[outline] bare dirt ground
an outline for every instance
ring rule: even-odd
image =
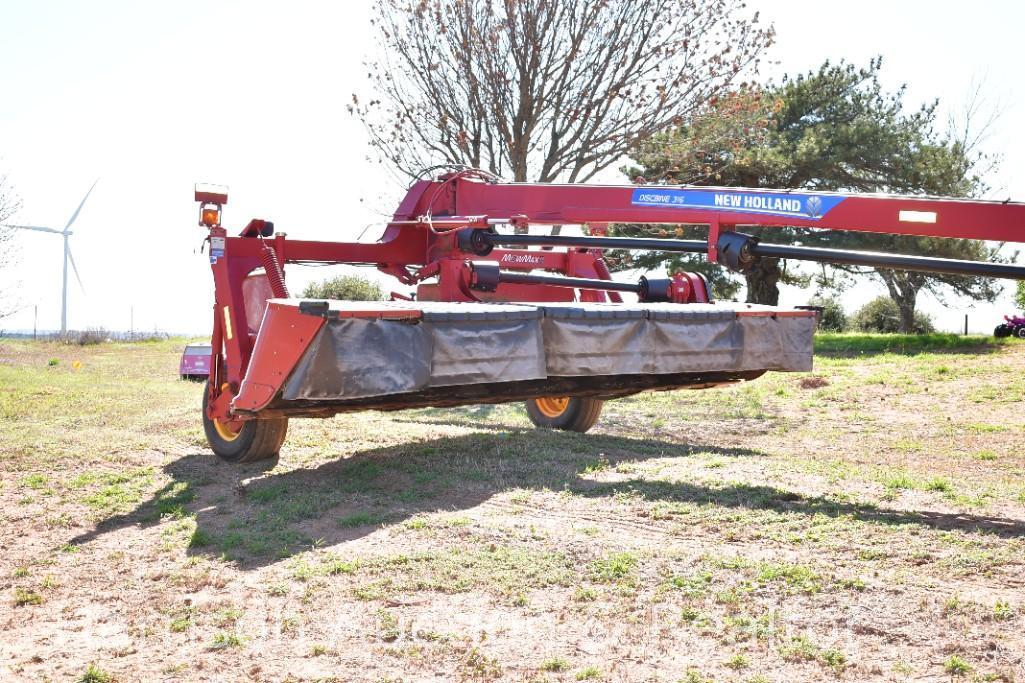
[[[570,681],[1025,680],[1025,344],[959,346],[915,353],[882,353],[871,344],[840,339],[828,345],[813,375],[773,375],[730,389],[649,394],[609,403],[598,427],[587,436],[533,430],[519,406],[347,415],[324,421],[293,421],[280,461],[270,468],[227,466],[208,454],[199,425],[200,386],[174,379],[180,343],[78,346],[0,341],[0,680],[109,681]]]

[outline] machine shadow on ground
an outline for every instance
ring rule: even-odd
[[[267,565],[314,547],[332,547],[364,536],[380,528],[425,514],[469,510],[499,494],[516,490],[561,491],[585,498],[610,498],[626,494],[642,501],[689,504],[813,516],[842,517],[883,525],[911,525],[939,531],[975,531],[1005,538],[1025,537],[1025,525],[1019,520],[973,514],[902,510],[801,494],[770,486],[735,484],[720,487],[626,475],[613,481],[599,481],[584,475],[595,467],[630,474],[632,464],[659,458],[687,458],[699,453],[724,458],[760,458],[767,454],[746,448],[727,449],[699,444],[616,437],[600,434],[574,434],[507,427],[502,430],[415,442],[372,450],[309,468],[281,471],[279,467],[226,465],[207,453],[193,453],[169,463],[162,469],[172,480],[129,513],[111,517],[71,541],[78,545],[125,527],[154,525],[169,516],[194,516],[196,527],[187,546],[190,555],[225,556],[244,569]]]

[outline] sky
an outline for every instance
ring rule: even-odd
[[[346,110],[353,91],[368,92],[363,60],[376,46],[369,22],[377,4],[366,1],[331,2],[183,1],[175,2],[4,0],[0,7],[0,168],[23,200],[13,222],[62,228],[94,180],[100,180],[74,226],[70,244],[83,281],[69,285],[69,327],[197,333],[209,330],[213,288],[191,191],[196,181],[221,183],[231,187],[224,221],[231,229],[257,217],[274,220],[277,229],[297,238],[331,240],[375,239],[404,191],[391,174],[372,160],[364,131]],[[1025,200],[1025,140],[1015,123],[1025,120],[1025,81],[1020,74],[1019,26],[1025,25],[1025,3],[980,0],[967,11],[963,2],[750,0],[747,5],[776,27],[777,39],[762,74],[769,77],[814,69],[826,59],[865,63],[876,54],[884,56],[883,83],[892,89],[906,82],[910,106],[940,98],[943,112],[960,110],[978,83],[988,104],[1002,112],[986,144],[1004,160],[990,181],[992,197]],[[40,329],[56,329],[60,321],[61,241],[57,235],[22,232],[18,235],[19,263],[0,272],[0,303],[16,302],[22,310],[0,324],[5,329],[31,329],[36,310]],[[920,305],[946,329],[959,328],[967,311],[972,330],[989,330],[1011,306],[1007,293],[994,306],[957,302],[948,309],[927,297]],[[288,268],[291,290],[331,273],[330,268]],[[860,287],[843,298],[850,309],[882,290],[877,287]],[[787,288],[781,303],[802,304],[810,293]],[[599,180],[623,182],[613,171]],[[389,289],[404,289],[385,277]]]

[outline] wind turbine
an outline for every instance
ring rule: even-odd
[[[62,291],[61,334],[66,333],[67,329],[68,264],[70,263],[80,287],[84,293],[84,289],[79,273],[70,249],[69,238],[73,233],[70,229],[80,213],[86,201],[100,179],[96,179],[62,230],[49,227],[21,225],[7,225],[8,228],[28,230],[58,234],[63,236],[63,250],[64,254],[63,269]]]

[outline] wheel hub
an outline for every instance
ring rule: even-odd
[[[215,430],[220,438],[226,441],[233,441],[238,438],[242,430],[242,423],[235,421],[223,421],[214,419],[212,422]]]
[[[566,397],[543,397],[535,399],[535,403],[539,411],[547,417],[552,418],[558,417],[564,413],[568,407],[570,398]]]

